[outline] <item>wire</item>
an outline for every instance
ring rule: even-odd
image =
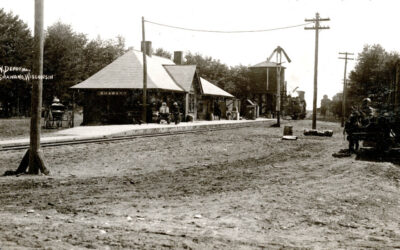
[[[252,30],[248,30],[228,31],[210,30],[196,29],[188,28],[175,26],[159,23],[147,20],[145,20],[145,22],[160,26],[176,29],[184,30],[188,31],[199,32],[218,33],[246,33],[265,32],[279,30],[292,28],[304,26],[312,23],[312,22],[295,25],[282,27],[268,29]]]

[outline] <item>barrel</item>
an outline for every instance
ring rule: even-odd
[[[293,126],[284,126],[283,136],[284,134],[284,136],[293,135]]]

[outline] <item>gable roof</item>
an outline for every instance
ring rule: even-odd
[[[187,92],[189,92],[191,88],[196,71],[196,65],[164,65],[164,67],[170,75],[175,81],[181,87]]]
[[[226,97],[234,97],[232,95],[213,84],[202,78],[197,78],[196,69],[196,65],[176,65],[169,59],[156,56],[147,57],[147,88],[181,92],[190,92],[194,78],[200,79],[201,88],[204,95],[210,95]],[[126,53],[84,81],[71,87],[73,89],[91,89],[95,90],[100,89],[143,89],[143,54],[139,51],[130,50]]]
[[[220,88],[208,81],[203,78],[200,77],[200,81],[204,96],[205,95],[211,95],[225,97],[229,97],[233,98],[234,96],[232,95]]]
[[[87,79],[80,83],[71,87],[73,89],[143,89],[143,57],[142,52],[131,50],[126,53]],[[183,89],[176,84],[163,67],[164,64],[175,65],[172,61],[168,59],[156,56],[147,57],[147,89],[157,89],[183,92]]]
[[[278,64],[274,62],[265,61],[263,62],[262,62],[252,66],[249,67],[251,68],[275,68],[279,66]],[[286,67],[282,66],[283,69],[286,69],[284,68]]]

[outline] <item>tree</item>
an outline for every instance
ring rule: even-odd
[[[162,57],[169,59],[173,60],[172,59],[172,54],[169,52],[161,48],[157,48],[154,54],[154,55]]]
[[[247,97],[250,90],[250,71],[248,67],[241,65],[238,66],[230,67],[224,85],[225,90],[232,94],[238,98],[242,98]]]
[[[89,42],[85,47],[83,51],[83,55],[84,73],[81,77],[81,81],[86,79],[100,70],[126,52],[125,45],[125,39],[119,35],[115,40],[111,39],[107,40],[103,40],[99,37],[96,39]]]
[[[53,75],[55,79],[44,82],[43,91],[43,104],[50,104],[54,96],[60,97],[63,102],[68,102],[72,99],[68,91],[69,87],[79,82],[84,74],[83,52],[87,41],[86,35],[82,34],[78,34],[73,31],[71,26],[58,22],[47,28],[47,32],[44,47],[44,74]]]
[[[331,101],[326,94],[325,96],[324,94],[323,99],[321,99],[321,103],[320,110],[321,115],[325,116],[327,111],[329,110],[329,106],[331,105]]]
[[[363,98],[370,97],[377,108],[387,108],[387,103],[391,102],[393,98],[392,92],[394,88],[393,85],[395,80],[396,64],[400,59],[398,52],[388,52],[380,45],[366,45],[358,56],[358,60],[354,69],[350,74],[350,80],[348,88],[348,104],[346,108],[359,104]]]
[[[68,103],[72,101],[70,87],[86,79],[97,72],[104,67],[126,52],[125,45],[125,41],[123,37],[119,36],[115,39],[103,40],[99,37],[89,42],[86,35],[74,32],[71,26],[58,22],[48,28],[45,42],[44,67],[45,74],[54,75],[54,80],[45,82],[44,89],[44,103],[50,104],[54,96],[59,97],[62,102]],[[77,102],[80,103],[81,98],[78,98]]]
[[[31,69],[32,63],[32,52],[33,38],[31,32],[28,27],[17,15],[13,15],[11,12],[7,13],[2,9],[0,9],[0,66],[16,66]],[[0,116],[3,115],[7,117],[13,115],[17,115],[21,112],[25,113],[30,107],[30,86],[26,81],[18,80],[10,80],[2,79],[0,82]],[[19,72],[13,72],[18,74]]]
[[[227,78],[229,74],[229,70],[228,66],[220,62],[220,60],[213,59],[212,57],[207,56],[203,56],[200,54],[193,54],[189,51],[185,56],[186,61],[185,64],[190,65],[197,65],[198,72],[200,76],[209,80],[218,86],[224,89]]]
[[[334,96],[333,97],[331,103],[330,101],[329,111],[336,117],[341,117],[342,115],[342,101],[343,95],[342,93],[338,93]]]
[[[189,64],[197,65],[198,72],[200,76],[209,80],[218,86],[239,98],[245,98],[249,92],[250,82],[250,71],[248,67],[241,65],[230,67],[223,63],[209,56],[204,56],[200,54],[195,54],[188,52],[185,57],[186,60],[185,64],[191,65]]]

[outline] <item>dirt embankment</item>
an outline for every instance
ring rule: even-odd
[[[293,122],[295,133],[301,137],[296,141],[280,141],[282,129],[258,126],[233,130],[155,138],[140,139],[115,143],[93,144],[48,148],[44,149],[45,156],[52,173],[50,177],[37,177],[25,176],[0,178],[0,218],[0,247],[5,249],[14,248],[41,248],[56,249],[87,248],[173,248],[200,249],[219,248],[232,249],[297,247],[334,249],[339,248],[391,248],[400,247],[399,213],[400,207],[400,168],[395,164],[357,161],[353,158],[335,159],[331,154],[346,146],[338,126],[331,123],[319,123],[320,128],[334,129],[334,138],[310,137],[301,136],[302,127],[310,127],[310,121]],[[23,152],[0,152],[0,172],[16,168]]]

